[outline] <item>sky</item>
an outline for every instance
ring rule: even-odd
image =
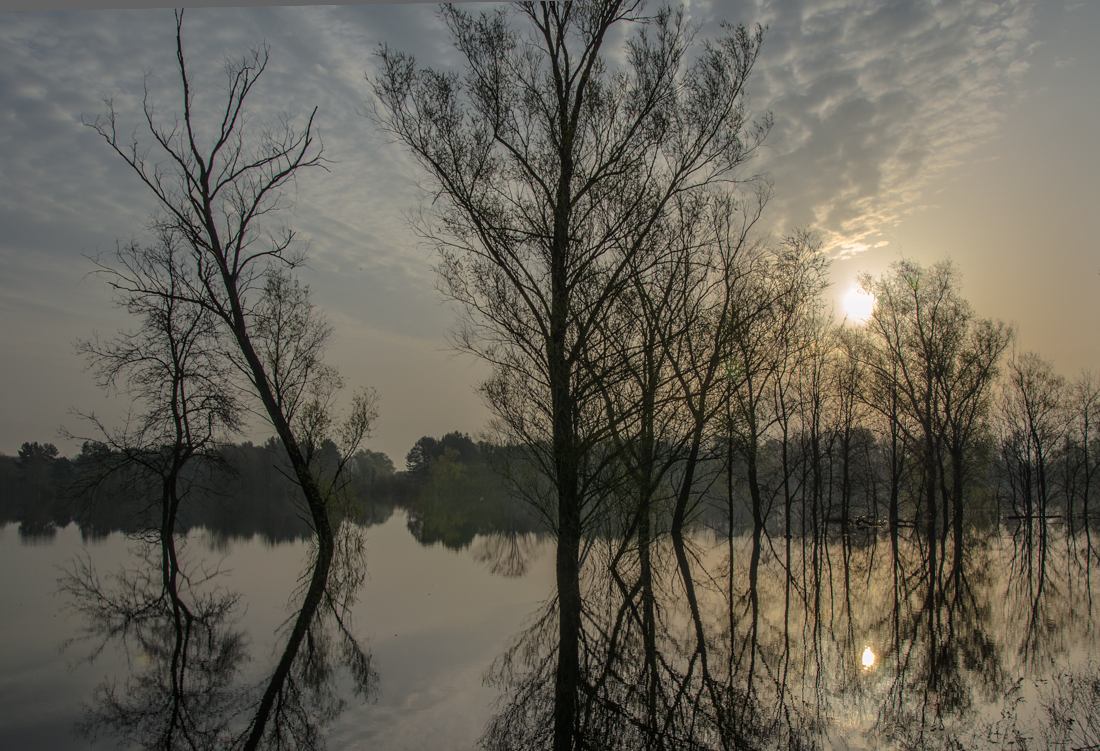
[[[843,316],[843,301],[860,271],[880,275],[902,256],[929,264],[949,256],[961,272],[963,291],[979,315],[1015,323],[1019,350],[1036,350],[1070,378],[1084,368],[1100,369],[1100,241],[1091,221],[1100,205],[1100,2],[1054,1],[696,0],[684,5],[700,40],[718,35],[722,21],[767,25],[763,51],[749,82],[751,107],[775,118],[769,139],[750,168],[770,175],[775,191],[764,218],[776,238],[801,226],[817,230],[832,261],[830,299]],[[380,394],[380,416],[369,448],[386,452],[399,468],[417,438],[458,430],[476,436],[490,415],[474,389],[487,369],[447,347],[456,312],[436,289],[432,249],[419,241],[407,219],[422,199],[419,167],[365,118],[378,44],[413,53],[421,64],[461,71],[461,60],[429,3],[333,6],[195,7],[185,13],[184,42],[190,70],[206,94],[217,94],[222,61],[266,41],[271,60],[250,102],[257,122],[288,111],[301,121],[315,106],[328,167],[299,178],[292,224],[311,244],[303,279],[337,331],[329,357],[350,387],[371,386]],[[141,94],[146,72],[157,111],[170,118],[178,99],[172,10],[166,8],[66,9],[56,0],[51,9],[0,12],[0,453],[14,454],[24,441],[54,442],[68,456],[80,448],[59,434],[94,435],[72,410],[119,419],[129,400],[97,388],[73,342],[134,326],[91,270],[90,256],[113,251],[118,240],[140,239],[155,201],[126,165],[82,119],[94,119],[112,98],[122,133],[141,125]],[[257,425],[250,437],[261,441],[270,431]]]

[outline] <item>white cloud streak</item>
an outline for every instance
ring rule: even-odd
[[[811,226],[821,231],[829,248],[840,257],[881,245],[888,230],[920,204],[924,185],[959,164],[965,155],[995,133],[1004,111],[1018,93],[1017,82],[1028,66],[1032,8],[1026,0],[977,1],[959,0],[895,2],[884,0],[764,0],[743,10],[744,19],[768,26],[764,49],[751,85],[754,106],[772,110],[776,120],[763,166],[773,175],[778,191],[770,210],[778,227]]]

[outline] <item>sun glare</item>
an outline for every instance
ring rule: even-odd
[[[874,305],[874,296],[861,292],[858,287],[853,286],[844,297],[844,305],[847,318],[852,322],[861,324],[866,322],[870,317],[873,311]]]
[[[862,665],[864,670],[868,670],[874,665],[875,656],[870,647],[868,645],[863,652],[862,657]]]

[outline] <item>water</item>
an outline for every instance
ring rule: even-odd
[[[357,747],[466,749],[474,746],[487,721],[494,692],[483,685],[483,675],[512,634],[520,630],[527,614],[552,591],[552,555],[545,555],[545,545],[532,540],[528,573],[521,578],[495,576],[477,557],[487,543],[480,537],[465,551],[420,546],[407,531],[404,514],[395,514],[386,523],[365,530],[366,576],[349,611],[354,633],[377,671],[377,690],[364,701],[351,694],[343,711],[325,729],[329,748]],[[105,650],[90,664],[85,660],[102,639],[80,640],[88,620],[71,609],[72,599],[58,592],[58,581],[77,559],[89,560],[103,579],[121,569],[141,569],[140,545],[118,533],[86,546],[75,524],[61,529],[49,544],[23,544],[14,524],[0,528],[0,564],[7,573],[0,582],[7,607],[0,611],[0,731],[1,747],[83,749],[93,746],[73,730],[106,681],[121,685],[144,664],[134,637],[110,639]],[[220,540],[201,529],[186,537],[186,559],[224,572],[210,584],[241,594],[243,600],[231,620],[245,635],[248,657],[233,681],[241,686],[261,679],[273,667],[283,640],[276,631],[293,613],[293,592],[311,555],[306,541],[265,544],[260,538]],[[114,748],[115,738],[103,733],[95,748]],[[338,676],[336,691],[348,694],[345,677]]]
[[[583,574],[579,734],[594,748],[636,748],[659,740],[665,747],[1000,748],[1088,747],[1100,738],[1096,570],[1100,563],[1097,538],[1033,524],[970,532],[961,559],[937,540],[936,568],[928,571],[928,545],[910,529],[893,538],[882,530],[792,539],[699,530],[683,541],[660,537],[644,556],[634,540],[590,539]],[[172,626],[171,609],[150,606],[162,589],[159,550],[115,532],[87,544],[74,524],[45,541],[21,539],[15,524],[0,528],[4,607],[0,612],[0,746],[67,748],[164,745],[165,728],[216,747],[243,733],[279,662],[311,569],[313,550],[308,540],[273,543],[194,530],[177,545],[182,572],[179,599],[195,617],[187,641]],[[347,526],[330,578],[328,605],[320,608],[282,694],[288,709],[271,721],[302,747],[408,749],[527,748],[545,746],[551,736],[559,627],[554,585],[553,541],[530,535],[479,535],[459,550],[416,542],[404,511],[373,527]],[[184,670],[173,666],[172,655],[188,656]]]

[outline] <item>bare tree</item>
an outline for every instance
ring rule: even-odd
[[[942,381],[964,344],[972,312],[959,294],[956,281],[957,273],[948,260],[927,269],[912,261],[903,260],[894,264],[889,273],[876,281],[866,274],[861,279],[862,287],[873,294],[876,301],[873,314],[868,321],[868,332],[875,346],[870,350],[869,369],[879,381],[890,380],[893,385],[889,410],[901,412],[912,420],[900,424],[915,427],[916,434],[908,436],[920,448],[922,471],[921,481],[927,538],[928,572],[930,577],[936,567],[936,532],[941,500],[941,482],[939,456],[943,444],[942,419],[943,398]]]
[[[1014,494],[1023,504],[1023,515],[1030,520],[1033,516],[1046,517],[1052,489],[1052,460],[1067,429],[1064,407],[1065,379],[1054,371],[1053,365],[1032,351],[1014,356],[1009,363],[999,405],[1002,425],[1002,448]]]
[[[1086,533],[1089,529],[1090,503],[1098,467],[1095,448],[1097,413],[1100,402],[1100,384],[1092,371],[1084,370],[1068,386],[1066,400],[1068,427],[1065,445],[1064,478],[1063,482],[1067,504],[1067,516],[1072,520],[1076,512],[1075,501],[1079,498],[1081,502],[1081,514],[1085,522]]]
[[[730,317],[733,333],[728,359],[732,406],[728,430],[732,443],[738,446],[746,461],[754,525],[762,530],[764,518],[764,501],[758,471],[758,455],[761,442],[778,418],[774,409],[777,382],[792,357],[806,343],[795,340],[806,316],[817,305],[819,296],[826,286],[827,259],[820,253],[820,244],[811,233],[803,231],[785,239],[778,247],[759,248],[739,259],[734,275],[739,280]]]
[[[440,11],[466,64],[466,77],[418,69],[413,58],[384,47],[379,51],[380,75],[371,81],[378,104],[373,116],[381,126],[408,147],[432,178],[435,197],[426,230],[441,250],[441,282],[444,292],[464,305],[467,314],[456,344],[492,363],[497,373],[485,391],[516,439],[531,448],[553,490],[561,637],[556,686],[554,748],[572,748],[576,718],[581,600],[579,582],[581,529],[596,497],[587,479],[603,471],[596,448],[607,436],[594,379],[605,320],[651,246],[650,235],[675,199],[733,179],[768,129],[768,121],[753,125],[747,114],[744,85],[759,52],[763,34],[737,27],[687,62],[692,33],[683,16],[663,8],[644,17],[639,0],[587,0],[568,3],[526,2],[476,17],[448,4]],[[626,64],[612,71],[602,55],[610,31],[619,22],[636,24],[638,31],[626,44]],[[512,19],[522,20],[527,32],[517,31]]]
[[[224,102],[213,110],[197,106],[195,88],[185,58],[182,39],[183,12],[176,12],[176,50],[182,110],[165,122],[157,117],[147,83],[143,109],[151,146],[141,143],[136,133],[129,141],[120,139],[113,104],[108,100],[106,114],[89,123],[128,164],[156,197],[160,209],[152,221],[156,234],[177,240],[182,270],[166,297],[199,308],[215,320],[232,343],[232,361],[285,447],[293,475],[302,489],[317,538],[317,558],[299,616],[288,638],[287,646],[255,713],[245,747],[255,748],[264,735],[264,727],[324,593],[334,552],[334,532],[328,508],[333,488],[325,486],[311,460],[326,434],[337,433],[347,458],[369,432],[376,410],[373,392],[358,393],[342,426],[332,420],[332,405],[341,381],[321,360],[329,329],[308,299],[307,291],[286,275],[305,259],[294,232],[277,218],[289,205],[288,194],[300,169],[322,166],[322,148],[314,127],[315,108],[301,130],[285,115],[275,125],[254,123],[248,117],[246,102],[267,65],[269,48],[263,44],[239,60],[226,60]]]
[[[999,368],[1001,357],[1014,338],[1014,330],[1000,321],[979,319],[971,321],[957,356],[940,371],[939,384],[942,394],[944,444],[949,461],[951,482],[946,494],[953,509],[955,572],[962,574],[964,512],[969,491],[973,485],[979,464],[975,459],[975,450],[981,439],[992,432],[989,423],[993,390],[1000,372]]]
[[[187,286],[192,272],[176,235],[165,230],[150,247],[133,243],[119,247],[113,257],[96,259],[97,272],[116,292],[116,303],[141,319],[141,326],[104,341],[97,337],[77,342],[77,351],[85,355],[102,388],[122,390],[133,400],[123,428],[110,428],[93,414],[83,415],[98,430],[94,440],[108,450],[97,452],[101,465],[84,480],[92,487],[111,475],[123,475],[123,486],[133,493],[142,493],[151,482],[158,504],[156,530],[163,554],[163,590],[166,597],[176,592],[179,569],[173,542],[180,505],[195,481],[197,473],[184,471],[198,459],[219,465],[218,445],[242,426],[242,405],[232,381],[232,364],[224,354],[224,332],[208,309],[178,295]]]

